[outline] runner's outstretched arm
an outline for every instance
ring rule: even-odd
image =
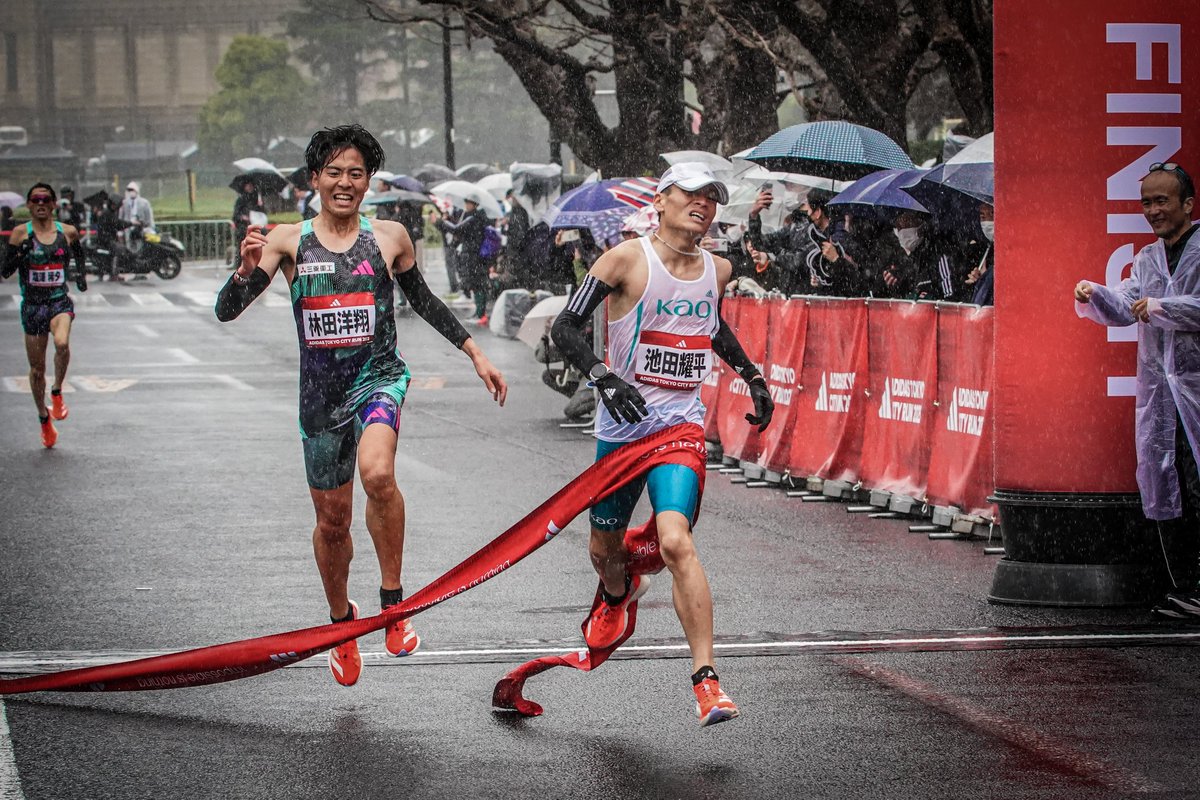
[[[270,276],[260,267],[255,267],[253,272],[243,283],[236,280],[237,272],[233,273],[218,295],[214,311],[219,321],[228,322],[239,316],[270,284]]]
[[[445,304],[430,291],[420,271],[414,263],[409,269],[395,272],[395,280],[417,314],[458,349],[462,349],[467,340],[472,338],[454,314],[447,308]]]

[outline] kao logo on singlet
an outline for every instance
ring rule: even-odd
[[[711,317],[713,313],[713,304],[707,300],[703,300],[696,302],[686,299],[664,300],[659,298],[656,302],[656,314],[674,317],[689,317],[694,316],[702,320]]]
[[[853,387],[856,376],[855,372],[822,372],[821,383],[815,407],[817,411],[836,413],[849,413]]]

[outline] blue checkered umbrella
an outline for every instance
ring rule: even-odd
[[[597,245],[618,234],[623,223],[630,213],[651,203],[657,187],[657,181],[647,178],[605,180],[586,184],[560,196],[546,213],[544,219],[551,229],[588,229]]]
[[[871,217],[890,224],[904,211],[928,213],[927,209],[901,187],[920,178],[928,170],[920,169],[890,169],[873,173],[856,181],[828,202],[828,206],[847,213]]]
[[[873,129],[843,121],[819,121],[791,126],[773,135],[754,148],[745,158],[772,170],[808,174],[839,180],[856,180],[880,169],[913,169],[914,164],[902,148],[884,134]]]

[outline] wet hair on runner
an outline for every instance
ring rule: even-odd
[[[305,151],[306,165],[310,173],[320,173],[331,160],[343,151],[351,147],[355,148],[362,156],[368,175],[374,174],[384,164],[385,154],[381,146],[374,136],[360,125],[350,124],[319,130],[312,137]]]
[[[57,202],[57,194],[51,185],[43,182],[39,182],[31,186],[26,195],[26,201],[30,200],[35,190],[44,189],[49,193],[53,202]]]

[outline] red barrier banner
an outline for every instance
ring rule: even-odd
[[[760,446],[758,430],[746,421],[745,415],[754,413],[754,406],[746,382],[731,369],[725,369],[720,382],[718,429],[724,454],[739,460],[754,461],[758,455]],[[723,307],[726,321],[734,331],[747,356],[761,370],[766,357],[769,308],[767,300],[741,297],[724,300]],[[731,305],[737,305],[731,318],[729,311]]]
[[[937,308],[933,304],[902,301],[873,300],[868,302],[867,325],[869,370],[867,379],[860,478],[866,487],[920,499],[925,495],[934,405],[938,377],[937,344]]]
[[[1200,157],[1200,59],[1189,50],[1200,42],[1200,15],[1194,0],[1171,0],[1145,5],[1119,0],[1092,0],[1086,4],[1032,0],[1006,0],[994,4],[996,295],[999,312],[996,318],[996,487],[1008,490],[1112,493],[1136,491],[1133,422],[1134,330],[1102,327],[1076,317],[1072,289],[1081,278],[1115,286],[1127,274],[1136,251],[1155,240],[1140,208],[1140,181],[1152,163],[1178,161],[1195,176]]]
[[[934,505],[959,507],[966,513],[996,519],[996,508],[987,499],[994,489],[993,464],[994,308],[951,305],[940,307],[937,323],[938,406],[934,414],[928,482],[926,497]]]
[[[756,463],[770,470],[782,473],[786,471],[795,421],[792,410],[802,374],[807,334],[808,306],[804,299],[786,300],[778,298],[768,301],[769,319],[767,327],[768,336],[764,372],[775,406],[772,424],[759,437],[760,449]]]
[[[861,446],[863,415],[863,383],[867,372],[867,306],[863,300],[828,300],[812,298],[808,302],[808,321],[803,368],[797,393],[793,395],[793,430],[787,464],[792,475],[800,477],[816,476],[836,480],[857,480]]]

